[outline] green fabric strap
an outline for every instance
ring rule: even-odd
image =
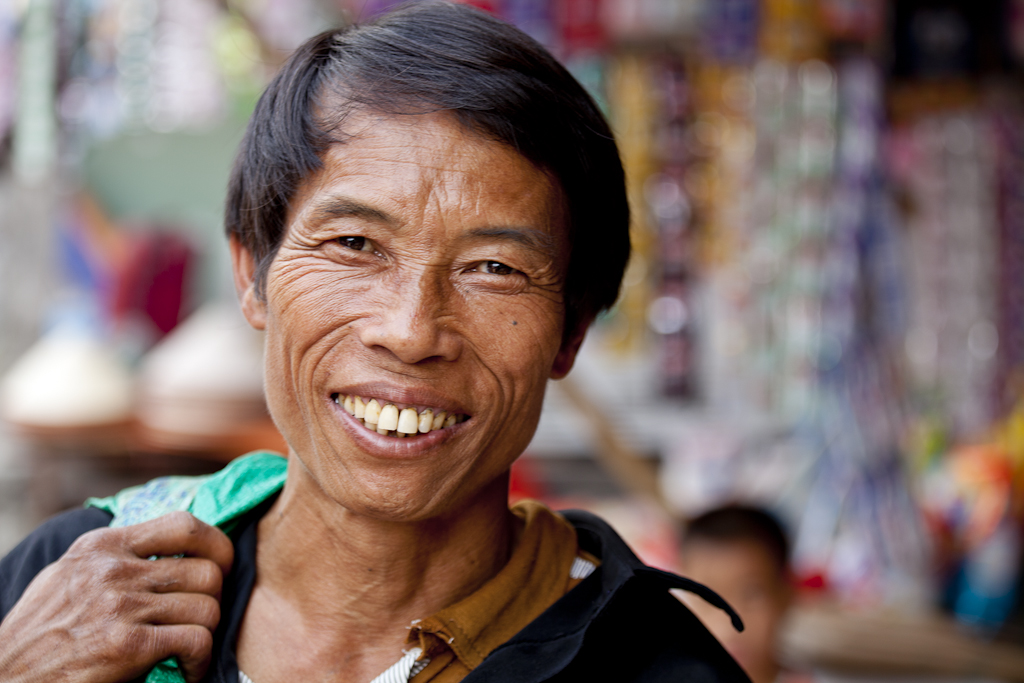
[[[201,521],[218,527],[226,533],[231,533],[241,516],[266,500],[280,490],[285,481],[287,460],[278,454],[267,451],[258,451],[234,460],[216,474],[193,477],[161,477],[143,485],[129,488],[107,498],[89,498],[84,505],[105,510],[114,516],[110,527],[121,527],[145,522],[171,512],[183,510],[188,511]],[[146,683],[185,683],[177,658],[170,658],[157,664],[146,678]]]

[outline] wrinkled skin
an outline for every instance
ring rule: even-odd
[[[293,451],[326,496],[351,511],[393,521],[417,521],[453,512],[503,473],[524,450],[535,431],[547,378],[565,375],[579,344],[562,348],[562,288],[567,250],[560,193],[547,175],[511,149],[469,133],[446,114],[382,120],[365,114],[354,124],[355,138],[328,151],[323,171],[305,183],[293,201],[287,234],[270,268],[264,305],[248,282],[242,281],[244,311],[252,324],[267,331],[267,395],[270,411]],[[472,416],[451,438],[424,451],[412,451],[410,443],[352,430],[330,397],[335,392],[380,396],[391,400],[449,407]],[[246,258],[236,244],[236,259]]]
[[[136,677],[167,657],[178,656],[188,683],[199,681],[208,667],[214,630],[220,618],[219,595],[224,574],[229,570],[234,553],[230,540],[220,531],[181,511],[133,527],[97,529],[81,536],[58,561],[48,566],[36,577],[0,626],[0,678],[4,683],[126,681]],[[186,554],[186,558],[145,559],[154,554],[165,555]]]

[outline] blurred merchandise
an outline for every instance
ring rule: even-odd
[[[122,424],[130,420],[132,415],[132,376],[110,347],[103,344],[91,331],[69,324],[54,329],[41,339],[6,372],[0,385],[0,416],[16,425],[31,428],[76,428]]]
[[[970,437],[981,433],[994,419],[996,353],[998,346],[996,286],[998,227],[994,142],[989,119],[980,112],[932,116],[893,131],[891,142],[893,152],[892,175],[910,208],[907,223],[908,286],[912,301],[906,343],[909,378],[917,389],[937,393],[953,413],[948,415],[955,432]]]
[[[995,629],[1007,618],[1020,577],[1020,515],[1004,515],[975,548],[952,542],[935,528],[935,506],[923,493],[931,486],[912,444],[918,425],[930,421],[947,436],[931,457],[933,466],[948,472],[962,445],[979,443],[1020,399],[1024,384],[1018,327],[1022,313],[1020,228],[1022,102],[1009,66],[1020,9],[1017,2],[969,7],[941,3],[708,1],[667,43],[656,29],[641,29],[642,3],[608,2],[620,23],[607,25],[603,89],[629,180],[635,254],[617,310],[600,322],[582,353],[576,378],[630,457],[661,456],[657,498],[686,516],[734,499],[776,508],[795,533],[795,563],[803,586],[822,586],[843,604],[863,610],[893,606],[916,614],[943,603],[965,621]],[[552,416],[570,409],[552,397],[533,450],[568,448]],[[643,476],[621,474],[630,489],[650,495]],[[1007,29],[1006,51],[982,37],[1002,34]],[[621,400],[634,407],[627,416],[616,413]]]
[[[1017,602],[1020,589],[1021,563],[1024,553],[1021,532],[1024,521],[1024,404],[1023,400],[1001,424],[995,425],[989,439],[972,445],[949,447],[937,424],[921,423],[912,445],[921,468],[921,501],[930,527],[938,542],[945,586],[944,604],[962,621],[991,629],[997,628],[1007,619]]]
[[[57,76],[56,11],[56,0],[36,0],[23,4],[16,62],[17,66],[16,115],[12,144],[13,168],[20,179],[30,184],[40,183],[52,171],[57,155],[57,138],[58,132],[54,109],[55,88]]]
[[[136,415],[148,438],[172,444],[178,441],[186,441],[192,436],[214,435],[232,431],[241,426],[266,419],[266,410],[263,395],[263,335],[249,327],[233,302],[229,304],[208,304],[195,313],[156,346],[143,358],[140,368]]]
[[[1003,386],[996,385],[996,411],[1003,412],[1008,410],[1024,391],[1024,266],[1024,158],[1024,112],[1018,108],[1000,107],[993,112],[999,200],[997,211],[1000,228],[997,251],[999,277],[996,283],[998,303],[998,323],[996,332],[997,360],[996,377],[1002,378]]]

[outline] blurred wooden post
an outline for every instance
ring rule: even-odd
[[[677,518],[678,514],[668,503],[662,494],[658,479],[657,469],[624,442],[614,428],[611,419],[603,409],[591,400],[570,376],[555,383],[569,402],[587,422],[598,462],[630,492],[652,500],[672,517]]]

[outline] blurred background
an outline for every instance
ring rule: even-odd
[[[492,0],[472,3],[518,25],[557,54],[593,94],[613,123],[629,178],[635,250],[620,303],[595,325],[571,378],[551,386],[537,437],[514,471],[513,495],[595,510],[611,521],[649,564],[676,569],[684,520],[726,503],[747,503],[773,512],[790,537],[798,606],[780,646],[794,667],[1024,681],[1024,172],[1024,0]],[[252,448],[284,449],[262,406],[260,337],[247,328],[234,303],[220,211],[233,154],[257,97],[282,61],[304,39],[329,27],[373,17],[396,3],[371,0],[0,0],[0,417],[0,554],[48,515],[161,474],[209,472]]]

